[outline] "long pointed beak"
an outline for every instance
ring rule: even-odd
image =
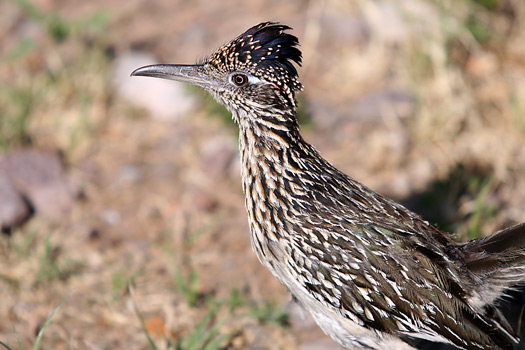
[[[142,67],[137,69],[131,73],[131,76],[140,76],[153,77],[173,80],[198,86],[205,88],[212,85],[212,78],[204,72],[203,65],[182,65],[161,64],[157,65],[151,65]]]

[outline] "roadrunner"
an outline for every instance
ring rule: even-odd
[[[136,69],[131,75],[165,78],[202,87],[230,111],[240,130],[241,175],[251,234],[252,246],[260,261],[290,292],[295,300],[310,313],[323,331],[343,346],[366,349],[414,349],[409,341],[414,338],[452,344],[461,349],[511,349],[519,342],[516,334],[493,305],[506,289],[525,281],[525,223],[498,232],[484,238],[463,243],[457,243],[413,212],[373,191],[341,172],[320,156],[314,147],[304,141],[299,132],[295,94],[303,89],[294,64],[301,65],[301,54],[297,38],[286,32],[291,27],[267,21],[253,27],[219,49],[198,65],[152,65]]]

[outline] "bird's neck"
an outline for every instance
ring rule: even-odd
[[[297,123],[294,118],[289,118],[292,122],[285,125],[273,123],[267,120],[254,122],[255,116],[251,123],[240,123],[240,138],[239,142],[241,159],[241,172],[243,188],[252,235],[252,243],[257,245],[256,252],[264,254],[265,242],[278,240],[284,226],[290,224],[293,218],[287,216],[294,204],[292,197],[297,201],[307,197],[300,186],[305,182],[311,182],[313,179],[307,179],[309,172],[305,168],[321,159],[313,148],[303,140],[299,133]],[[324,169],[320,165],[318,169]]]
[[[249,122],[244,123],[240,121],[240,136],[239,143],[242,165],[242,177],[245,184],[249,178],[274,176],[281,177],[283,170],[287,165],[287,160],[293,150],[297,148],[297,143],[304,143],[299,133],[298,125],[294,116],[283,117],[279,116],[272,118],[264,118],[260,116],[249,116]]]
[[[254,115],[251,123],[240,123],[239,146],[240,150],[242,186],[245,194],[245,202],[250,228],[252,246],[260,261],[271,269],[266,263],[270,255],[269,251],[270,241],[276,242],[280,239],[281,233],[287,223],[283,216],[288,211],[289,201],[283,190],[290,187],[285,184],[288,180],[286,175],[289,162],[290,152],[294,149],[293,144],[299,135],[297,125],[287,128],[279,124],[273,124],[266,120],[253,122],[258,117]]]

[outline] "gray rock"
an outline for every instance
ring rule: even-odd
[[[0,226],[2,230],[6,232],[24,222],[30,215],[30,209],[20,193],[16,191],[16,190],[5,173],[0,173]]]
[[[78,190],[71,185],[66,176],[64,166],[57,152],[50,152],[38,150],[23,150],[14,152],[0,159],[0,193],[2,205],[0,217],[2,221],[2,226],[8,229],[19,224],[29,216],[30,207],[36,212],[53,218],[58,219],[68,211],[78,194]]]

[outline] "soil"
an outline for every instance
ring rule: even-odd
[[[181,96],[198,101],[184,115],[156,118],[146,107],[122,95],[120,84],[135,84],[140,89],[140,79],[114,80],[120,56],[132,54],[153,54],[160,63],[193,63],[256,23],[272,19],[290,25],[300,40],[304,65],[298,69],[306,91],[299,95],[303,136],[337,167],[373,189],[402,202],[441,227],[458,233],[458,240],[486,234],[525,220],[525,51],[525,6],[520,0],[496,1],[493,9],[475,3],[458,6],[427,0],[410,0],[402,5],[384,1],[262,1],[104,0],[82,1],[36,0],[30,6],[21,1],[0,3],[1,56],[7,63],[0,65],[0,109],[13,116],[25,102],[30,106],[23,136],[2,142],[4,157],[24,149],[61,151],[75,198],[71,205],[50,216],[40,209],[26,222],[0,237],[0,341],[12,349],[33,347],[41,327],[45,327],[40,349],[151,349],[144,327],[159,349],[198,349],[187,344],[193,333],[199,339],[223,335],[222,349],[338,349],[308,318],[303,319],[291,304],[289,294],[259,263],[251,248],[240,177],[236,128],[226,112],[195,90],[183,90]],[[2,140],[13,130],[0,123]],[[28,102],[14,93],[17,88],[31,96]],[[211,315],[200,334],[199,322]],[[480,34],[468,28],[468,23],[480,27]],[[43,324],[60,304],[49,325]],[[33,45],[24,52],[24,41]]]

